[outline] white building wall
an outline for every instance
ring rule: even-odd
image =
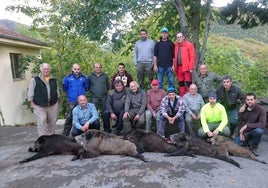
[[[24,101],[27,97],[27,90],[29,82],[31,75],[30,71],[26,71],[24,80],[17,81],[13,81],[11,65],[10,58],[10,53],[20,53],[24,55],[38,55],[40,50],[34,49],[29,49],[25,48],[8,46],[0,44],[0,89],[1,87],[0,96],[0,108],[2,112],[5,121],[5,125],[12,126],[17,125],[21,125],[31,123],[35,121],[33,114],[28,110],[26,108],[23,104]],[[2,118],[0,117],[1,126],[3,125]]]

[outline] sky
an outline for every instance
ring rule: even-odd
[[[31,25],[32,21],[32,19],[20,13],[12,13],[5,10],[5,6],[6,7],[10,5],[14,5],[15,4],[13,0],[1,0],[0,7],[0,19],[7,19],[11,20],[28,25]],[[227,5],[227,3],[233,1],[231,0],[213,0],[213,6],[220,7]],[[34,0],[29,0],[29,1],[34,3]]]
[[[28,25],[31,25],[32,21],[33,20],[29,17],[24,15],[25,14],[20,13],[16,13],[10,12],[5,10],[6,7],[12,5],[16,5],[16,3],[14,3],[14,0],[1,0],[0,5],[0,19],[7,19],[11,20]],[[30,0],[30,2],[34,2],[34,0]]]

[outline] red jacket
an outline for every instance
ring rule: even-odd
[[[194,70],[195,64],[195,53],[194,46],[191,42],[185,41],[182,42],[181,52],[182,64],[182,68],[183,72],[190,71],[190,70]],[[173,65],[175,68],[175,70],[177,70],[178,64],[178,48],[179,46],[177,41],[174,45],[174,49],[175,55],[173,63]]]

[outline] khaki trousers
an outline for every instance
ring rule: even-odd
[[[34,105],[33,112],[35,116],[37,124],[37,126],[38,136],[55,134],[55,129],[54,127],[56,124],[57,119],[58,115],[59,107],[59,103],[57,102],[56,104],[49,106],[43,107],[38,105]]]

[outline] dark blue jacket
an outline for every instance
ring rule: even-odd
[[[86,91],[88,90],[88,83],[86,77],[82,74],[80,73],[78,77],[74,76],[74,75],[72,72],[71,74],[67,76],[63,79],[62,88],[63,86],[63,91],[66,92],[68,98],[68,102],[77,102],[77,97],[80,95],[86,95]]]

